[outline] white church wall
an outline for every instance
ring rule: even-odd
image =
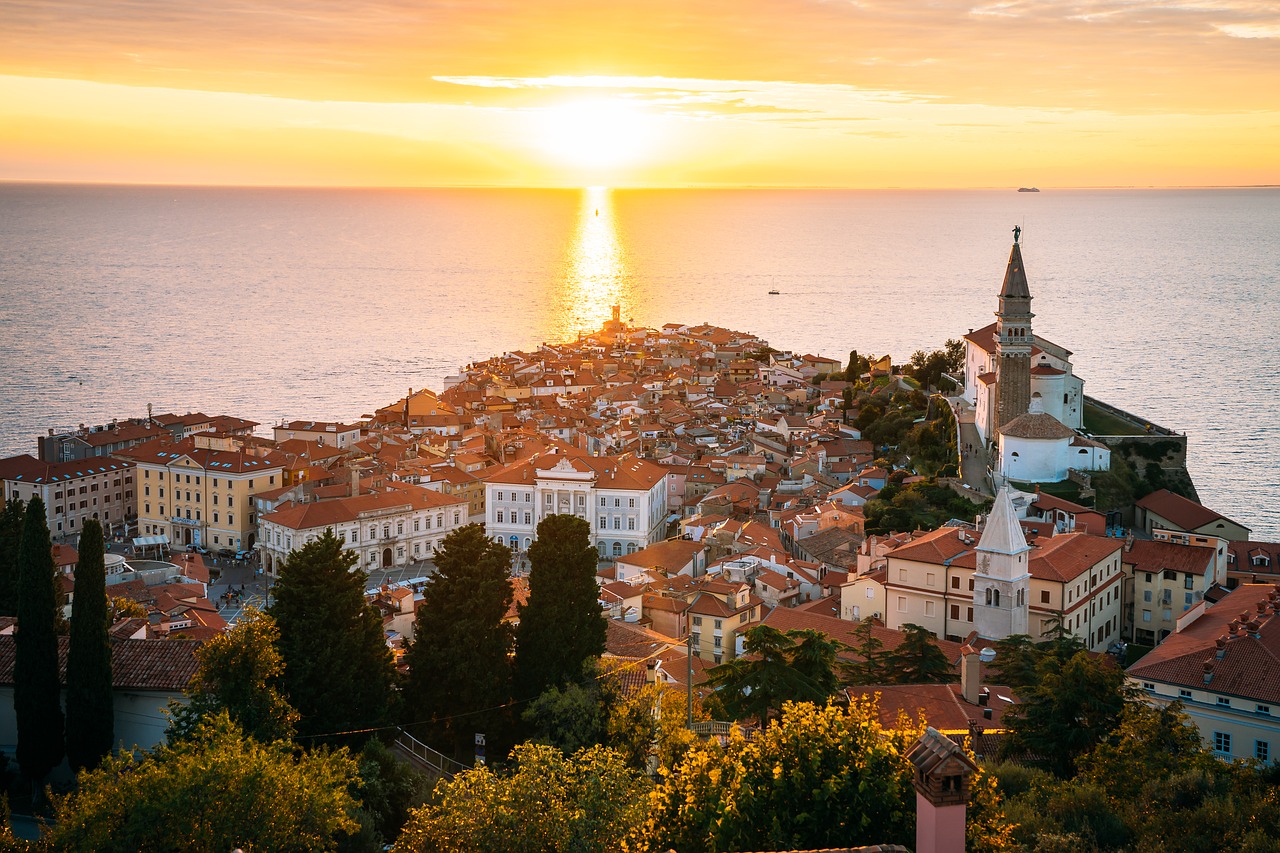
[[[1067,459],[1070,439],[1035,439],[1019,438],[1001,435],[1000,450],[1000,472],[1009,479],[1024,482],[1056,482],[1067,478]]]

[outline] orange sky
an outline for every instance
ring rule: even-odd
[[[1071,0],[976,2],[895,0],[241,0],[0,0],[0,179],[245,184],[558,186],[592,184],[655,186],[758,185],[874,187],[1204,185],[1280,183],[1280,4],[1248,0]]]

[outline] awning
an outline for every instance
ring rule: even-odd
[[[170,541],[166,534],[157,536],[135,537],[132,541],[134,547],[148,547],[162,545],[168,545]]]

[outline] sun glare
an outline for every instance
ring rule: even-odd
[[[635,105],[615,99],[598,99],[571,102],[547,109],[542,117],[540,144],[547,153],[563,164],[591,168],[609,168],[633,164],[650,152],[656,137],[656,118]]]

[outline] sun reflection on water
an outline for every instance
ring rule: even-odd
[[[565,287],[562,292],[561,320],[557,332],[560,340],[575,339],[579,334],[597,331],[611,316],[613,305],[620,305],[624,322],[630,309],[629,288],[624,252],[617,231],[609,187],[584,187],[578,225],[568,251]]]

